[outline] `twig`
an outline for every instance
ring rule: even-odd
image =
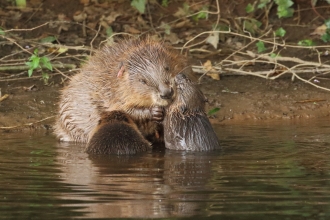
[[[313,99],[311,100],[307,100],[297,101],[294,103],[307,103],[314,102],[318,102],[327,101],[324,99]]]
[[[311,0],[311,5],[313,10],[317,15],[318,16],[324,20],[326,19],[321,15],[319,14],[315,8],[315,5],[313,4],[313,0]]]
[[[26,20],[24,24],[28,23],[35,14],[40,10],[41,10],[41,8],[43,4],[44,3],[40,3],[37,9],[35,10],[34,11],[30,17]]]
[[[97,32],[93,38],[90,43],[91,50],[90,54],[90,56],[93,50],[93,43],[96,38],[98,35],[101,29],[102,25],[100,23],[97,31]]]
[[[19,78],[11,79],[4,79],[0,80],[0,82],[7,81],[5,82],[13,81],[26,80],[31,79],[42,78],[41,74],[40,76],[23,77]],[[54,76],[57,75],[63,75],[60,73],[54,73],[50,75]],[[74,69],[73,71],[75,71]]]
[[[272,41],[266,40],[264,40],[260,38],[250,36],[246,36],[246,35],[233,32],[232,32],[230,28],[228,31],[206,31],[199,34],[195,36],[184,44],[181,49],[182,50],[187,49],[185,48],[190,48],[193,46],[187,46],[188,44],[197,38],[203,35],[208,34],[221,33],[225,34],[229,34],[245,38],[250,38],[248,39],[257,41],[256,40],[266,43],[278,46],[290,48],[301,48],[306,49],[325,48],[330,48],[330,45],[314,46],[306,46],[294,45],[286,44],[285,41],[282,43],[277,43]]]
[[[0,102],[1,102],[9,97],[9,95],[7,94],[4,95],[0,97]]]
[[[26,70],[30,69],[30,67],[26,65],[23,65],[19,66],[0,66],[0,71],[19,71]],[[76,65],[74,64],[52,64],[52,67],[55,68],[60,68],[75,69],[76,67]],[[42,65],[41,66],[42,69],[48,69]]]
[[[61,71],[53,66],[54,69],[59,73],[66,78],[71,80],[71,77],[70,77],[66,75]]]
[[[319,63],[313,62],[302,60],[298,58],[294,57],[277,57],[273,58],[269,56],[262,54],[263,55],[258,55],[260,58],[271,61],[272,62],[284,61],[289,62],[293,62],[302,64],[307,65],[313,66],[322,67],[330,68],[330,65]],[[248,53],[252,58],[254,53]],[[257,55],[255,54],[254,54],[255,57]]]
[[[17,41],[13,39],[5,36],[6,35],[0,35],[0,37],[1,37],[9,41],[17,46],[23,51],[30,54],[30,55],[34,54],[28,50],[27,50],[21,46],[21,45],[16,42]]]
[[[55,117],[56,116],[50,116],[48,117],[47,117],[38,121],[30,123],[23,124],[21,125],[6,127],[0,127],[0,130],[7,130],[16,129],[22,127],[31,126],[38,123],[42,122]]]

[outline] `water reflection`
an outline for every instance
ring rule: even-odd
[[[94,156],[90,157],[82,152],[83,146],[75,145],[67,145],[59,144],[59,161],[62,163],[63,173],[62,179],[67,183],[74,185],[79,189],[83,188],[88,192],[85,194],[76,194],[64,195],[64,199],[79,199],[91,202],[84,207],[84,211],[89,213],[86,217],[98,218],[133,217],[161,217],[190,216],[198,214],[198,210],[202,209],[202,205],[199,201],[207,200],[208,196],[202,193],[196,195],[196,192],[204,190],[212,173],[211,164],[209,153],[198,153],[171,151],[166,151],[159,148],[149,152],[133,156]]]
[[[215,127],[224,149],[205,153],[172,151],[159,149],[132,156],[120,156],[90,157],[83,152],[84,145],[57,144],[53,136],[45,134],[0,133],[0,217],[7,219],[21,219],[38,218],[42,219],[99,218],[178,218],[251,219],[330,219],[330,125],[327,119],[322,121],[307,121],[298,123],[290,122],[284,123],[224,125]]]

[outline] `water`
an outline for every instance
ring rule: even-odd
[[[309,120],[297,123],[291,122],[254,124],[224,125],[215,127],[224,149],[205,153],[172,151],[159,149],[133,156],[121,156],[89,157],[83,151],[84,145],[58,144],[53,135],[41,133],[22,134],[18,133],[0,133],[0,219],[32,219],[111,218],[223,219],[286,219],[330,219],[330,124],[328,118],[320,121]]]

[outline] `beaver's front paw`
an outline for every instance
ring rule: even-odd
[[[150,109],[150,111],[152,116],[152,120],[154,121],[158,121],[159,122],[163,120],[164,118],[164,109],[161,107],[157,106]]]

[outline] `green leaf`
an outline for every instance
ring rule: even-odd
[[[29,69],[28,72],[28,76],[31,77],[32,75],[33,69]]]
[[[293,16],[294,10],[295,9],[289,8],[283,8],[282,6],[278,6],[277,14],[279,18],[284,17],[284,18],[291,17]]]
[[[106,29],[106,31],[107,37],[111,37],[113,34],[113,30],[111,26],[110,27]]]
[[[312,40],[306,39],[304,40],[302,40],[298,42],[298,45],[303,46],[314,46],[315,44]]]
[[[288,17],[292,17],[294,12],[294,9],[290,8],[294,3],[290,0],[275,0],[275,3],[278,5],[277,10],[277,14],[279,18],[284,17],[284,18]]]
[[[168,7],[168,0],[162,0],[161,6],[162,5],[164,7]]]
[[[37,47],[34,51],[34,55],[38,56],[38,49]]]
[[[46,85],[48,84],[49,77],[48,73],[44,73],[43,71],[42,76],[43,80]]]
[[[30,61],[31,59],[31,68],[34,69],[38,68],[40,63],[40,58],[36,56],[32,55],[34,56],[31,56]]]
[[[46,57],[42,57],[41,56],[40,61],[43,65],[44,66],[51,71],[52,71],[52,66],[50,60]]]
[[[253,34],[255,34],[257,30],[258,30],[262,23],[255,19],[251,19],[249,20],[245,20],[244,23],[244,28],[248,31]]]
[[[5,33],[3,29],[1,27],[0,29],[0,35],[5,35]]]
[[[131,6],[135,8],[142,14],[146,13],[145,12],[145,10],[146,0],[132,0],[131,5]]]
[[[37,57],[34,53],[33,55],[30,55],[32,56],[28,59],[31,61]]]
[[[284,7],[282,8],[287,8],[291,7],[294,3],[290,0],[275,0],[275,3],[279,6]]]
[[[280,55],[275,53],[271,53],[269,56],[272,58],[281,57]]]
[[[45,81],[45,79],[48,80],[49,78],[49,74],[48,73],[44,73],[43,71],[42,76],[42,77]]]
[[[326,33],[322,35],[321,38],[324,42],[329,42],[330,40],[330,34],[328,33]]]
[[[328,30],[329,28],[330,30],[330,19],[327,19],[325,22],[325,24]]]
[[[56,37],[52,36],[48,36],[48,37],[43,38],[39,41],[42,43],[51,43],[55,41],[56,41]]]
[[[17,7],[22,8],[26,8],[26,0],[15,0],[16,4]]]
[[[245,13],[250,13],[254,11],[255,10],[253,5],[250,3],[246,6],[245,11],[247,12]]]
[[[208,13],[204,11],[208,11],[208,6],[203,6],[202,10],[197,15],[193,16],[193,18],[196,22],[197,21],[200,19],[207,19],[208,17]]]
[[[26,65],[31,68],[32,68],[32,62],[26,62],[25,65]]]
[[[258,51],[258,53],[261,53],[265,51],[266,49],[264,43],[262,41],[258,41],[256,44]]]
[[[258,9],[262,9],[262,8],[266,7],[267,4],[270,3],[270,0],[262,0],[258,1],[260,2],[257,7]]]
[[[171,33],[171,26],[169,24],[165,24],[165,23],[161,25],[161,28],[163,28],[165,32],[166,35],[170,35]]]
[[[213,115],[221,109],[217,107],[214,108],[210,110],[209,110],[208,114],[209,116]]]
[[[286,33],[286,31],[281,27],[275,31],[275,35],[278,36],[283,37]]]

